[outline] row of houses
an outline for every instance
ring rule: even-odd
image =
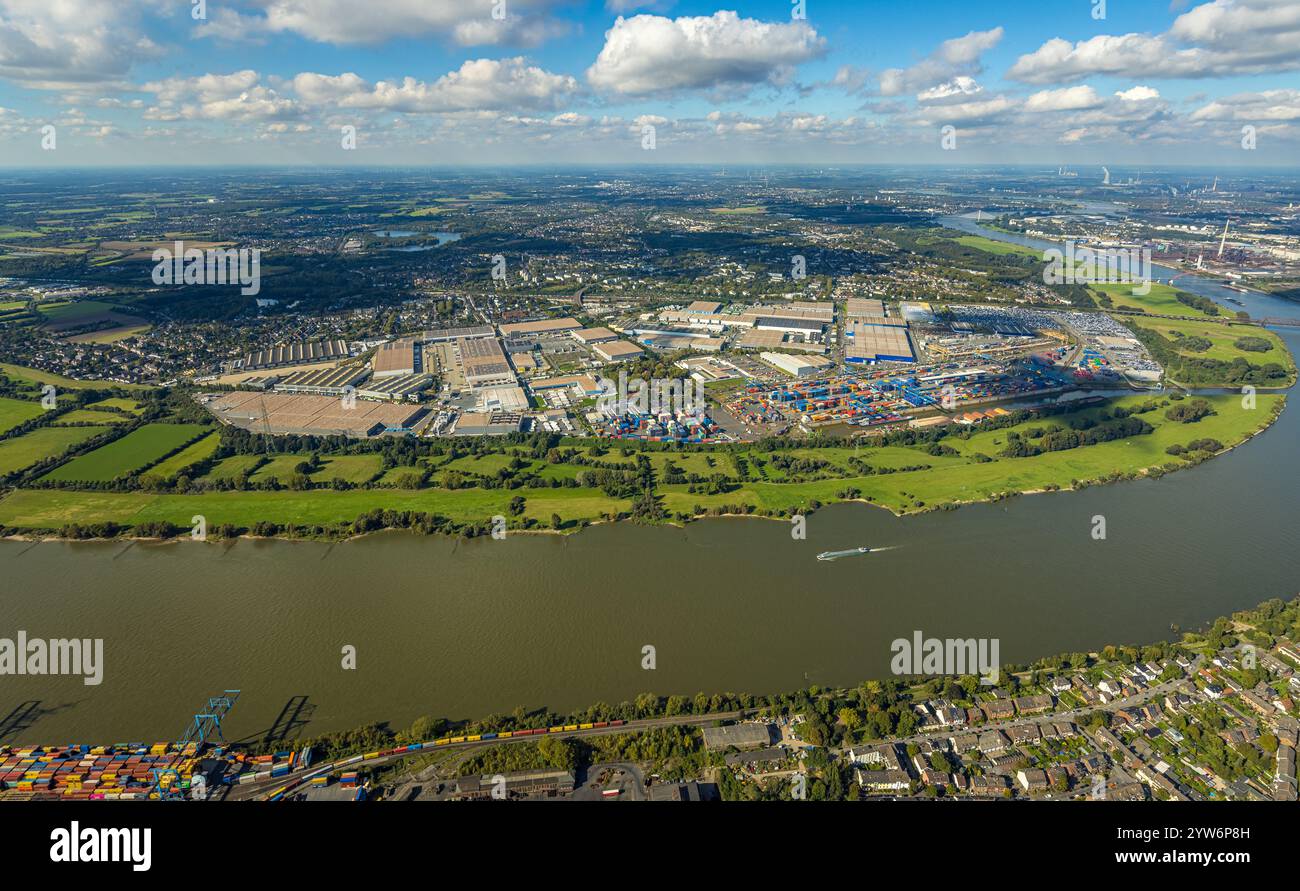
[[[1034,694],[1019,697],[994,699],[977,707],[965,708],[957,706],[946,700],[928,701],[916,704],[913,709],[920,720],[923,729],[930,730],[971,725],[987,722],[1008,720],[1020,716],[1040,715],[1051,711],[1056,702],[1050,694]]]

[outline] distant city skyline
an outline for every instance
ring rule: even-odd
[[[886,3],[827,0],[728,2],[601,0],[67,0],[58,3],[0,0],[0,166],[51,167],[142,164],[213,164],[410,166],[692,163],[725,165],[974,164],[1108,165],[1111,169],[1181,165],[1292,166],[1300,153],[1300,4],[1289,0],[1127,3],[1099,0]]]

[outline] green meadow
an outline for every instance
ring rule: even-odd
[[[1225,447],[1235,446],[1268,425],[1284,402],[1283,395],[1262,393],[1251,410],[1235,394],[1205,397],[1215,412],[1191,424],[1166,418],[1167,396],[1133,395],[1065,415],[1037,418],[1006,429],[976,429],[968,438],[945,436],[937,455],[914,446],[800,448],[777,450],[654,452],[647,454],[659,480],[653,491],[670,515],[749,505],[759,511],[783,512],[853,498],[869,500],[900,514],[938,507],[1141,474],[1153,468],[1185,466],[1165,450],[1201,439],[1216,439]],[[398,467],[380,477],[379,455],[343,455],[323,458],[324,466],[310,476],[322,488],[191,493],[93,492],[59,489],[14,491],[0,501],[0,525],[29,529],[55,530],[68,523],[114,522],[126,526],[160,519],[183,525],[198,512],[214,523],[250,528],[258,522],[327,526],[348,523],[369,510],[420,511],[444,516],[458,523],[485,522],[495,515],[508,515],[512,498],[525,499],[523,515],[547,526],[555,513],[564,521],[594,520],[630,510],[630,502],[591,488],[388,488],[415,469]],[[1138,415],[1153,427],[1152,433],[1028,457],[1002,457],[1012,432],[1031,444],[1042,434],[1076,419],[1104,420],[1100,413],[1119,405],[1132,408],[1154,400],[1158,407]],[[149,442],[126,437],[60,468],[64,479],[95,479],[141,467],[149,451],[162,454],[205,428],[177,425],[171,440],[161,441],[155,425],[147,425]],[[460,457],[445,465],[470,482],[476,474],[491,476],[511,463],[513,449],[481,457]],[[731,490],[716,494],[691,493],[689,483],[667,484],[661,479],[669,464],[705,479],[720,474],[730,479]],[[572,478],[586,469],[582,465],[544,462],[519,455],[524,465],[514,472],[547,480]],[[275,455],[252,477],[255,481],[293,472],[306,455]],[[207,477],[232,479],[264,458],[246,454],[221,461]],[[154,469],[173,473],[207,448],[211,434]],[[327,485],[336,477],[362,484],[378,477],[384,488],[334,490]],[[624,457],[616,446],[598,457],[601,462],[633,464],[636,456]]]
[[[1092,284],[1088,286],[1093,290],[1109,296],[1116,310],[1131,310],[1161,315],[1183,316],[1193,318],[1210,318],[1215,317],[1196,308],[1179,302],[1176,295],[1180,292],[1178,288],[1166,284],[1150,283],[1150,293],[1143,295],[1134,294],[1134,284]],[[1232,317],[1232,313],[1227,307],[1223,307],[1222,318]]]
[[[0,435],[20,425],[41,415],[43,410],[39,403],[34,401],[0,397]]]
[[[206,426],[193,424],[148,424],[87,454],[82,455],[46,474],[42,479],[51,481],[104,482],[124,477],[149,465],[210,429]]]
[[[111,429],[107,427],[40,427],[21,436],[0,441],[0,473],[5,475],[29,467],[46,458],[61,456],[73,447]]]

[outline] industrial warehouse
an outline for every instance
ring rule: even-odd
[[[735,304],[701,301],[640,315],[667,327],[637,328],[629,319],[586,325],[571,317],[437,329],[377,342],[271,348],[249,357],[266,364],[329,353],[357,355],[329,367],[290,368],[241,381],[270,394],[208,394],[204,403],[222,420],[251,430],[361,436],[409,434],[481,437],[534,430],[587,431],[601,437],[702,443],[794,432],[862,433],[850,428],[946,422],[978,423],[989,415],[974,406],[1092,386],[1148,386],[1159,381],[1162,371],[1128,330],[1104,316],[1014,307],[949,304],[938,314],[930,304],[851,296],[838,300]],[[729,388],[707,412],[612,414],[584,403],[600,393],[601,369],[675,349],[726,355],[706,363],[676,361],[697,383],[742,378],[743,386]],[[415,407],[427,399],[433,404],[426,414]]]
[[[898,362],[912,362],[915,357],[909,338],[908,329],[902,325],[882,324],[873,324],[865,322],[853,322],[846,329],[845,361],[852,363],[887,361]]]
[[[347,344],[342,340],[331,340],[322,342],[304,343],[273,347],[248,354],[241,363],[244,370],[252,370],[302,364],[335,361],[346,358],[350,355]]]

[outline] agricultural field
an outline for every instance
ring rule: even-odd
[[[135,400],[121,397],[112,397],[101,401],[89,404],[86,408],[95,409],[113,409],[133,414],[138,414],[143,410],[143,406]]]
[[[107,427],[40,427],[21,436],[0,441],[0,475],[5,475],[29,467],[46,458],[63,455],[71,448],[111,429]]]
[[[150,330],[151,326],[147,324],[125,324],[118,327],[101,330],[68,338],[68,342],[103,344],[112,343],[132,337]]]
[[[338,456],[321,456],[321,468],[307,475],[314,482],[330,482],[336,478],[355,484],[369,482],[381,472],[382,460],[379,455],[342,455]],[[250,482],[257,484],[275,479],[282,485],[287,484],[295,474],[298,465],[311,459],[309,454],[281,454],[270,456],[270,460],[250,476]],[[225,460],[230,461],[254,456],[236,456]]]
[[[353,484],[365,483],[373,479],[381,472],[382,460],[379,455],[345,455],[322,457],[322,468],[311,475],[314,482],[328,482],[337,478]]]
[[[1150,286],[1150,293],[1145,295],[1133,294],[1134,284],[1093,284],[1089,286],[1092,290],[1106,295],[1111,299],[1114,309],[1142,311],[1153,314],[1181,316],[1193,318],[1210,318],[1214,317],[1196,308],[1179,302],[1176,297],[1179,292],[1178,288],[1169,285],[1152,282]],[[1234,314],[1226,305],[1220,317],[1229,319]]]
[[[151,464],[168,453],[194,439],[211,428],[204,425],[190,424],[148,424],[106,445],[57,468],[41,478],[50,481],[83,482],[105,482],[122,478]]]
[[[101,381],[84,381],[68,378],[60,375],[6,363],[0,363],[0,373],[14,381],[25,382],[30,385],[38,386],[46,384],[51,384],[60,389],[88,389],[113,386],[125,386],[129,389],[143,389],[138,386],[112,384]]]
[[[220,434],[214,431],[193,443],[174,455],[159,462],[148,469],[143,476],[160,478],[165,480],[174,478],[184,469],[211,457],[220,444]]]
[[[0,397],[0,435],[42,414],[43,410],[38,402]]]
[[[88,319],[102,316],[111,311],[113,305],[94,300],[37,303],[36,309],[49,323],[65,325],[78,324]]]
[[[72,424],[86,423],[115,425],[129,423],[130,419],[120,414],[113,412],[84,409],[75,409],[57,417],[52,423],[60,426]]]
[[[269,456],[269,460],[255,471],[250,477],[250,482],[259,484],[266,483],[274,478],[282,484],[287,484],[295,472],[297,465],[309,459],[310,455],[290,454],[279,454]]]
[[[257,466],[262,459],[261,455],[236,455],[221,460],[205,475],[200,479],[209,480],[219,480],[236,479],[245,472]]]

